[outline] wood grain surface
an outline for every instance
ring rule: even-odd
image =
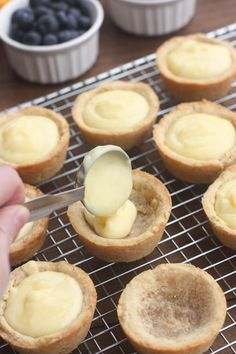
[[[0,111],[12,106],[32,99],[59,89],[72,83],[89,77],[112,68],[116,66],[153,52],[161,43],[167,39],[167,36],[155,37],[150,38],[131,35],[127,34],[114,26],[107,12],[105,0],[101,0],[105,9],[105,20],[101,31],[100,44],[100,53],[97,62],[94,67],[81,77],[71,82],[64,83],[59,85],[42,85],[29,83],[16,76],[10,67],[5,54],[2,43],[0,43]],[[176,34],[184,34],[198,32],[205,32],[227,25],[236,21],[236,0],[197,0],[197,10],[194,19],[183,29]]]

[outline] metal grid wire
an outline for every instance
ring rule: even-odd
[[[139,261],[128,264],[122,264],[106,263],[91,256],[81,244],[67,217],[65,209],[55,212],[50,219],[47,241],[35,257],[36,260],[47,261],[57,261],[64,260],[80,267],[90,275],[96,287],[98,299],[95,315],[88,335],[84,342],[72,353],[91,354],[95,353],[118,354],[135,354],[134,350],[125,337],[121,330],[117,319],[116,308],[119,297],[126,284],[136,275],[163,262],[177,262],[190,263],[203,269],[210,273],[224,290],[228,303],[227,315],[224,327],[214,343],[208,353],[218,353],[227,354],[236,353],[236,253],[221,245],[213,235],[202,209],[201,198],[207,186],[195,186],[177,180],[166,171],[151,138],[142,145],[130,152],[133,168],[145,170],[162,180],[167,187],[171,195],[173,203],[172,214],[161,241],[152,254]],[[85,154],[90,148],[82,139],[78,129],[71,117],[71,108],[77,95],[109,79],[114,80],[121,79],[139,81],[143,81],[152,86],[159,96],[161,105],[161,110],[158,115],[158,119],[172,109],[177,102],[170,98],[166,92],[161,78],[155,64],[155,55],[152,54],[91,78],[87,80],[22,105],[24,107],[33,104],[38,104],[61,113],[70,122],[71,141],[66,160],[63,168],[58,175],[39,186],[44,192],[54,193],[72,188],[74,181],[74,175]],[[209,37],[218,37],[223,40],[228,40],[236,46],[236,23],[209,33]],[[218,102],[233,110],[236,110],[236,81],[229,94]],[[0,343],[0,353],[15,353],[6,343]]]

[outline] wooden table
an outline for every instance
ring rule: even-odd
[[[153,52],[167,37],[166,36],[150,38],[144,37],[139,37],[127,34],[115,27],[111,21],[104,5],[106,14],[104,23],[101,31],[100,48],[100,54],[97,62],[95,66],[79,79],[75,80],[74,83],[81,79],[87,78],[121,64]],[[2,110],[22,102],[30,100],[56,90],[71,83],[69,82],[58,85],[42,85],[29,83],[17,77],[9,66],[3,47],[1,42],[0,47],[0,110]],[[197,0],[197,10],[194,18],[188,26],[178,32],[178,34],[183,34],[209,31],[222,26],[232,23],[236,21],[236,15],[235,0]],[[105,0],[100,1],[105,5]]]

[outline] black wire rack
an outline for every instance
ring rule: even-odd
[[[161,242],[149,256],[141,260],[128,264],[122,264],[106,263],[95,258],[82,246],[78,237],[69,222],[65,208],[53,213],[50,219],[46,243],[33,259],[44,261],[57,261],[64,260],[80,267],[90,275],[96,287],[98,299],[95,315],[88,335],[84,342],[72,353],[91,354],[135,354],[134,350],[125,337],[119,325],[116,312],[117,303],[120,295],[125,286],[134,276],[163,262],[175,262],[190,263],[203,269],[210,273],[223,289],[227,299],[227,317],[223,328],[208,353],[214,353],[229,354],[236,353],[236,253],[220,244],[211,231],[202,209],[201,198],[207,187],[189,184],[176,180],[165,168],[156,150],[153,140],[149,138],[146,142],[129,152],[134,168],[144,170],[158,177],[167,187],[171,195],[173,203],[172,213]],[[178,102],[172,99],[166,91],[163,82],[155,63],[155,54],[151,54],[86,80],[13,108],[8,111],[34,104],[49,108],[62,114],[70,124],[71,139],[66,161],[62,170],[54,177],[39,186],[44,192],[55,193],[73,188],[75,173],[85,154],[90,148],[84,141],[71,117],[71,108],[77,95],[98,85],[107,80],[121,80],[143,81],[149,84],[156,92],[160,98],[161,109],[158,115],[158,119],[171,110]],[[236,46],[236,23],[219,29],[207,34],[211,37],[215,37],[229,41]],[[236,82],[234,82],[228,95],[217,101],[232,110],[236,110]],[[7,353],[16,353],[6,343],[0,342],[0,354]]]

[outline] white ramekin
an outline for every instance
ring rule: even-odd
[[[151,36],[167,34],[177,30],[186,25],[192,18],[195,12],[196,0],[107,0],[111,17],[117,26],[126,31],[133,34]]]
[[[81,36],[65,43],[48,46],[31,46],[20,43],[12,39],[8,35],[9,31],[11,15],[17,9],[27,6],[30,0],[14,0],[4,6],[0,13],[0,36],[4,43],[10,64],[17,74],[28,81],[36,82],[44,84],[49,83],[57,83],[76,78],[91,68],[96,61],[99,48],[99,30],[103,22],[104,14],[103,8],[98,0],[85,0],[89,11],[93,20],[93,24],[91,28]]]

